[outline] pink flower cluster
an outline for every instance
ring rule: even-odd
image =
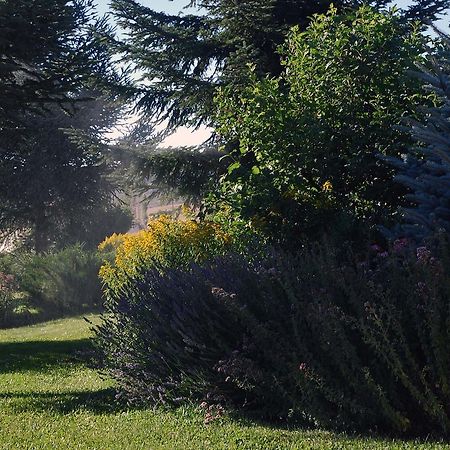
[[[407,249],[410,244],[410,241],[406,238],[400,238],[396,240],[393,243],[392,249],[394,253],[398,254],[403,252]],[[375,253],[377,257],[384,258],[388,257],[389,256],[389,252],[381,247],[379,244],[375,243],[370,246],[371,250]]]
[[[211,290],[212,295],[218,299],[219,300],[225,301],[230,300],[235,300],[237,296],[235,293],[231,293],[227,292],[222,288],[218,287],[212,287]]]
[[[426,247],[424,246],[420,247],[419,246],[416,250],[416,256],[418,261],[422,263],[426,263],[431,261],[430,260],[432,257],[431,251]]]

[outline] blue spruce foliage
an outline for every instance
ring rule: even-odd
[[[407,237],[417,242],[421,242],[429,237],[439,233],[450,233],[450,37],[439,32],[442,39],[442,45],[436,56],[430,57],[431,69],[423,69],[419,75],[423,80],[427,88],[436,93],[439,99],[438,106],[426,108],[426,120],[421,122],[411,120],[411,132],[420,144],[414,148],[402,159],[388,159],[398,169],[397,181],[407,186],[411,191],[407,198],[411,201],[412,206],[402,210],[402,224],[396,227],[393,233],[395,237]]]

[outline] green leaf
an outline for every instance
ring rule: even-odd
[[[232,164],[228,167],[228,174],[230,174],[235,170],[240,168],[241,166],[240,162],[236,162]]]

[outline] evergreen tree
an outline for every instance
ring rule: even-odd
[[[213,107],[213,99],[216,88],[222,85],[238,85],[244,82],[247,66],[251,64],[259,76],[267,75],[278,76],[282,70],[278,46],[283,43],[290,27],[297,24],[301,30],[306,28],[312,14],[326,12],[332,3],[339,11],[368,3],[381,10],[392,2],[385,0],[360,1],[356,0],[191,0],[187,6],[196,8],[197,13],[176,16],[154,11],[151,7],[142,6],[137,0],[112,0],[111,4],[114,14],[124,31],[124,38],[116,42],[115,50],[122,52],[124,59],[141,71],[143,82],[130,91],[138,97],[140,108],[153,118],[169,119],[169,126],[210,124]],[[404,19],[432,20],[450,4],[450,0],[415,0],[412,6],[404,12]]]
[[[199,147],[163,147],[161,144],[167,133],[157,133],[155,128],[139,121],[127,134],[116,143],[110,149],[114,159],[119,162],[118,173],[120,178],[124,181],[126,189],[131,193],[136,193],[145,198],[160,197],[173,200],[181,198],[188,203],[197,205],[207,192],[211,182],[218,179],[219,175],[227,168],[227,161],[220,159],[221,155],[215,146],[207,143]]]
[[[0,129],[10,126],[14,127],[19,116],[25,111],[44,109],[50,103],[69,103],[73,92],[92,79],[95,72],[110,81],[117,79],[110,63],[109,55],[105,48],[94,35],[93,29],[101,30],[106,33],[109,28],[105,19],[95,19],[93,0],[1,0],[0,5]]]
[[[50,244],[52,236],[67,234],[64,230],[79,228],[92,210],[105,204],[106,194],[110,189],[105,181],[105,165],[97,146],[75,143],[63,129],[74,128],[87,132],[90,139],[97,143],[102,130],[116,119],[111,108],[94,101],[87,88],[93,84],[94,78],[119,81],[107,50],[94,33],[94,29],[108,32],[107,20],[95,18],[93,0],[0,0],[0,230],[4,232],[25,228],[32,231],[36,250],[44,250]]]
[[[22,127],[1,134],[0,195],[0,228],[4,230],[25,230],[32,240],[31,244],[36,251],[41,252],[55,245],[66,245],[74,241],[91,241],[83,233],[94,232],[96,228],[104,229],[104,224],[90,224],[96,218],[102,221],[112,208],[112,196],[116,187],[109,178],[111,168],[103,154],[102,136],[114,125],[121,110],[116,106],[99,99],[94,101],[78,103],[75,111],[70,114],[57,106],[51,106],[46,114],[27,113],[21,119]],[[99,243],[105,235],[97,237]]]
[[[424,122],[411,121],[411,130],[413,137],[422,144],[415,147],[401,160],[390,160],[400,170],[396,180],[407,186],[411,191],[409,198],[414,206],[403,210],[404,223],[394,230],[394,235],[408,237],[418,242],[438,232],[450,233],[450,38],[441,33],[443,41],[441,50],[436,57],[432,57],[432,66],[429,70],[425,70],[419,75],[424,81],[429,89],[436,93],[441,102],[438,106],[426,109],[427,118]]]

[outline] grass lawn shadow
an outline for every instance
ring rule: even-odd
[[[0,373],[8,373],[30,371],[44,371],[56,366],[61,366],[69,363],[78,362],[82,362],[81,352],[89,350],[91,346],[88,338],[78,340],[56,341],[38,341],[16,342],[0,343]]]
[[[116,394],[114,389],[102,389],[97,391],[78,391],[56,392],[24,392],[0,393],[0,402],[4,402],[16,412],[43,412],[50,411],[65,414],[77,411],[88,411],[97,414],[114,414],[126,410],[125,406],[118,403],[115,397]]]

